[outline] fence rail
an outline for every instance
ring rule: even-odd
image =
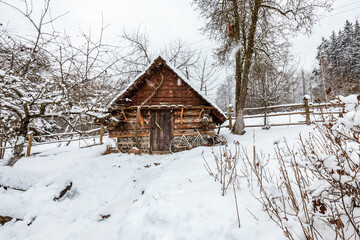
[[[300,103],[281,105],[276,105],[263,107],[245,108],[245,112],[258,111],[263,111],[263,114],[257,114],[247,115],[243,118],[246,119],[263,118],[265,124],[248,124],[244,127],[264,127],[268,126],[267,122],[268,118],[282,116],[301,115],[305,115],[305,121],[282,123],[272,123],[271,126],[309,125],[313,122],[319,122],[324,121],[320,119],[311,120],[309,116],[321,116],[333,114],[341,114],[345,113],[345,108],[344,104],[335,102],[321,103],[309,103],[308,99],[304,98],[304,102]],[[26,156],[31,156],[31,147],[41,145],[66,142],[77,141],[89,139],[93,139],[99,137],[99,144],[103,144],[104,126],[84,132],[71,132],[41,135],[33,135],[31,132],[28,137],[28,143],[23,145],[27,148]],[[232,129],[234,118],[232,106],[229,106],[228,115],[229,125],[222,126],[219,128],[227,128]],[[58,140],[42,142],[33,142],[33,139],[46,138],[50,137],[54,137]],[[6,149],[13,149],[15,146],[5,146],[0,148],[0,159],[4,157],[4,153]],[[64,139],[60,139],[61,136],[69,136],[73,137],[78,134],[79,138]],[[83,137],[84,135],[97,132],[101,132],[95,136]],[[334,111],[328,111],[329,108],[341,108],[341,111],[337,109]],[[271,111],[284,109],[284,112],[271,112]],[[320,112],[315,111],[318,108]],[[290,111],[295,110],[301,109],[298,111]],[[268,113],[269,110],[271,113]]]
[[[262,107],[246,108],[243,110],[247,113],[254,111],[261,111],[264,113],[258,114],[249,114],[244,116],[244,119],[262,118],[264,123],[262,124],[245,124],[245,127],[264,127],[268,126],[268,118],[282,116],[301,115],[305,115],[305,121],[282,123],[274,123],[270,126],[276,126],[299,125],[309,125],[313,122],[322,122],[324,119],[320,119],[311,120],[311,116],[323,116],[337,114],[341,114],[345,113],[345,104],[338,102],[316,103],[309,102],[307,98],[304,98],[304,103],[298,103],[282,105],[277,105]],[[230,105],[228,111],[228,116],[229,124],[221,127],[222,128],[227,128],[232,129],[234,120],[235,120],[232,105]],[[271,112],[271,111],[282,109],[287,111],[281,112]],[[334,111],[328,111],[332,108],[341,108],[341,110],[337,109]],[[300,110],[301,111],[295,111],[293,110]],[[320,109],[320,112],[316,111]],[[267,113],[270,111],[271,113]]]
[[[104,126],[100,126],[102,127],[83,132],[73,132],[59,133],[43,135],[34,135],[33,132],[32,132],[28,134],[28,140],[27,144],[24,144],[24,148],[26,148],[26,156],[30,156],[31,154],[31,148],[34,146],[44,145],[48,144],[57,143],[67,142],[69,143],[73,141],[79,141],[83,140],[99,138],[99,145],[103,144],[103,136],[109,135],[104,133]],[[58,140],[49,141],[41,142],[34,142],[35,137],[36,138],[46,138],[44,137],[50,138],[48,137],[53,137],[58,138]],[[6,149],[12,149],[15,147],[13,146],[9,146],[7,147],[0,147],[0,152],[1,150],[3,154],[0,154],[0,158],[1,160],[4,156],[4,152]],[[69,139],[59,139],[60,135],[61,136],[70,136],[73,138]],[[92,133],[97,133],[95,132],[99,132],[99,134],[91,136],[83,137],[83,135],[86,135]],[[78,135],[78,137],[74,138],[73,137],[75,136]]]

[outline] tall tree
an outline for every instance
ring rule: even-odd
[[[200,12],[201,15],[206,21],[203,31],[208,33],[209,37],[218,41],[221,46],[215,51],[221,63],[228,62],[235,48],[235,61],[236,101],[235,105],[236,113],[236,122],[233,129],[233,133],[240,134],[244,133],[244,111],[250,78],[251,67],[261,53],[265,54],[269,59],[275,59],[282,56],[282,45],[287,43],[288,37],[300,31],[310,32],[312,26],[318,18],[319,9],[329,9],[334,0],[288,0],[288,1],[276,0],[193,0],[193,3]]]

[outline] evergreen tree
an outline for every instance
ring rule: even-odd
[[[323,95],[325,96],[331,94],[336,95],[340,94],[347,95],[353,93],[357,93],[359,89],[360,75],[360,26],[357,20],[354,24],[346,20],[344,27],[337,33],[333,32],[329,39],[322,39],[322,42],[318,48],[318,53],[317,58],[319,62],[320,69],[319,70],[321,77],[321,84],[323,88]]]

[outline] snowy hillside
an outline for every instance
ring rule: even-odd
[[[223,198],[220,184],[211,177],[205,169],[202,154],[210,165],[214,164],[211,150],[218,151],[219,147],[205,147],[170,155],[145,155],[113,154],[102,156],[103,146],[81,149],[75,143],[74,146],[54,146],[36,150],[42,153],[31,157],[23,158],[12,168],[5,166],[0,167],[0,184],[26,190],[22,191],[0,188],[0,216],[13,216],[13,220],[0,227],[0,239],[208,239],[285,239],[282,231],[278,229],[249,191],[246,180],[240,181],[240,188],[237,193],[241,225],[238,229],[234,196],[231,190]],[[235,139],[248,149],[252,149],[253,134],[255,134],[256,147],[265,153],[273,154],[273,142],[285,137],[291,142],[296,141],[300,132],[306,136],[314,127],[293,127],[273,128],[269,130],[250,130],[243,136],[234,136],[226,130],[221,130],[232,148]],[[64,196],[57,200],[61,191],[71,184],[71,189]],[[15,222],[15,218],[24,220]]]

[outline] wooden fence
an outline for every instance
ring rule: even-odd
[[[278,126],[301,125],[309,125],[314,122],[321,122],[324,120],[324,116],[332,116],[335,114],[341,114],[345,113],[345,108],[344,104],[335,102],[323,103],[309,103],[308,99],[304,97],[304,102],[300,103],[281,105],[276,105],[264,107],[249,108],[245,108],[245,119],[259,118],[263,118],[263,124],[247,124],[246,127],[261,127]],[[99,143],[103,145],[104,127],[103,127],[80,133],[78,132],[59,133],[46,135],[34,135],[31,132],[28,137],[28,143],[25,144],[26,150],[26,156],[30,156],[32,146],[35,146],[47,144],[67,142],[68,144],[72,141],[83,140],[99,137]],[[268,124],[268,119],[272,117],[285,116],[290,116],[293,115],[303,115],[306,121],[282,123],[274,123]],[[232,129],[234,118],[233,119],[234,113],[232,107],[229,107],[228,116],[229,124],[221,126],[220,128],[227,128]],[[0,147],[0,159],[4,158],[5,150],[14,148],[14,146],[9,146],[7,147],[3,145],[5,147]],[[57,140],[44,141],[44,142],[34,140],[42,138],[57,138]],[[315,120],[310,120],[312,115]],[[60,139],[66,135],[66,139]],[[316,118],[313,116],[320,116],[320,118]],[[74,138],[77,134],[79,138]],[[99,134],[93,134],[99,131]],[[88,134],[92,134],[92,136],[87,136]],[[256,113],[261,112],[261,115]],[[93,144],[92,146],[99,144]]]
[[[278,126],[301,125],[309,125],[315,122],[324,122],[325,116],[329,116],[333,117],[335,113],[336,114],[345,114],[345,104],[337,102],[319,103],[313,103],[309,102],[307,98],[304,98],[304,102],[300,103],[281,105],[276,105],[264,107],[249,108],[245,108],[245,114],[244,119],[259,118],[263,118],[263,124],[245,124],[245,127],[263,127]],[[290,116],[292,115],[302,115],[305,117],[305,121],[294,122],[280,123],[274,123],[268,124],[268,119],[271,117],[286,116]],[[232,106],[229,106],[228,116],[229,124],[221,127],[232,129],[233,125],[233,121],[235,120],[233,111]],[[250,114],[254,112],[263,112],[260,114]],[[311,116],[314,116],[312,121]]]
[[[56,143],[61,143],[66,142],[68,146],[69,143],[73,141],[79,141],[83,140],[99,138],[99,143],[97,144],[87,145],[86,147],[90,146],[99,145],[103,144],[103,136],[105,136],[104,132],[104,126],[100,126],[102,127],[83,132],[73,132],[59,133],[44,135],[34,135],[34,133],[33,132],[29,133],[28,138],[28,142],[23,146],[26,147],[26,156],[30,156],[31,154],[31,148],[34,146],[49,144]],[[5,150],[8,149],[13,149],[14,147],[15,146],[10,146],[6,147],[0,147],[0,159],[3,159],[5,154]],[[42,141],[36,141],[36,139],[43,139],[46,138],[55,138],[58,140]],[[60,139],[65,136],[66,136],[66,139]],[[100,132],[98,134],[94,134],[98,132]],[[91,135],[92,136],[87,136],[87,135]]]

